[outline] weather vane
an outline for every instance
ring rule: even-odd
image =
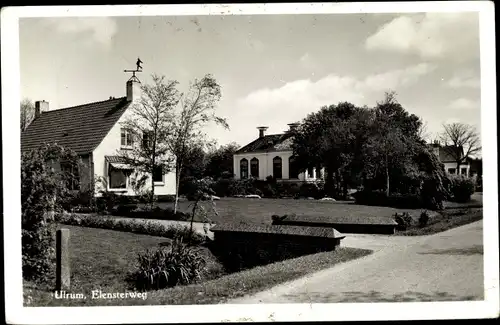
[[[135,73],[140,72],[142,72],[142,65],[140,64],[144,63],[138,57],[136,64],[136,69],[134,70],[124,70],[124,72],[128,72],[128,73],[132,72],[133,75],[132,75],[131,79],[137,79]]]

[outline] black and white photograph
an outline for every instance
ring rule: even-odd
[[[244,4],[30,7],[2,8],[2,85],[4,241],[7,324],[151,323],[444,319],[499,317],[498,219],[495,46],[494,5],[488,1],[453,2]]]

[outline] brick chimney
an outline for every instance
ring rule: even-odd
[[[137,77],[133,76],[127,81],[126,86],[127,101],[134,101],[138,100],[141,96],[141,83]]]
[[[261,126],[256,128],[259,130],[259,138],[261,138],[265,136],[265,131],[269,128],[265,126]]]
[[[49,102],[47,102],[44,100],[40,101],[36,101],[35,104],[35,118],[38,118],[43,112],[47,112],[49,109]]]

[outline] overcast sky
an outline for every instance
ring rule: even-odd
[[[356,104],[372,106],[383,97],[384,91],[391,89],[397,92],[397,98],[406,109],[426,120],[430,133],[440,132],[442,123],[458,121],[480,126],[480,81],[478,13],[429,13],[425,14],[338,14],[304,15],[139,17],[87,18],[20,18],[21,96],[35,101],[43,99],[50,102],[50,109],[63,108],[125,95],[125,83],[129,76],[123,73],[123,69],[134,69],[137,57],[142,58],[144,71],[140,76],[143,83],[151,81],[150,74],[154,73],[178,80],[184,88],[190,80],[211,72],[222,86],[223,97],[218,107],[218,114],[228,119],[230,130],[208,127],[209,136],[222,144],[234,141],[243,146],[258,136],[257,125],[269,126],[268,133],[280,133],[287,129],[287,124],[300,120],[325,105],[346,101]]]

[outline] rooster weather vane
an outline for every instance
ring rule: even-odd
[[[136,64],[136,70],[124,70],[124,72],[132,73],[133,74],[131,78],[129,79],[136,79],[138,80],[135,74],[137,72],[142,72],[142,64],[143,62],[138,57]]]

